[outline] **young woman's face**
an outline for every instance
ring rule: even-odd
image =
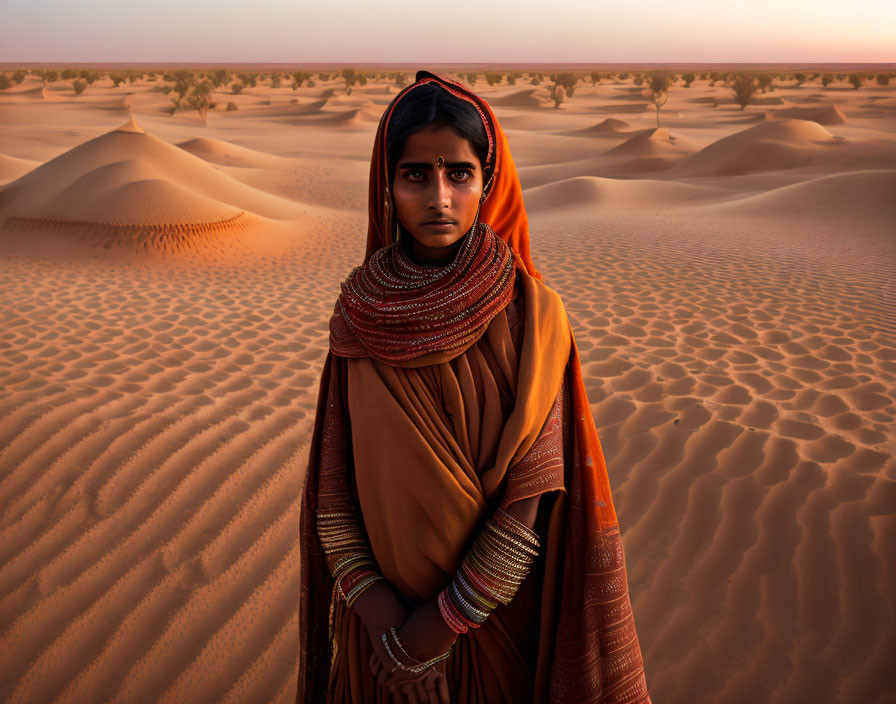
[[[481,165],[471,143],[458,135],[447,125],[433,123],[411,134],[407,139],[397,162],[393,183],[393,193],[397,216],[403,226],[412,236],[411,249],[416,258],[428,264],[444,264],[452,260],[463,237],[473,224],[483,188]],[[449,221],[445,224],[432,224],[434,220]],[[439,155],[445,160],[443,166],[438,165]]]

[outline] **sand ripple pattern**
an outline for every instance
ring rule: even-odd
[[[105,261],[11,258],[0,260],[0,638],[0,702],[289,702],[294,698],[298,629],[298,496],[307,458],[307,443],[327,337],[327,324],[341,279],[363,250],[362,219],[337,215],[296,237],[296,246],[285,255],[232,258],[229,264],[210,265],[208,256]]]
[[[654,701],[691,703],[896,702],[896,677],[891,663],[896,641],[892,596],[896,591],[896,321],[892,286],[896,273],[892,239],[852,236],[849,246],[827,247],[835,233],[763,231],[757,218],[741,221],[628,215],[592,219],[538,218],[532,256],[566,302],[582,357],[583,369],[606,456],[623,534],[636,620]]]
[[[114,247],[123,246],[134,253],[147,252],[162,254],[175,254],[191,250],[208,250],[219,252],[228,248],[232,243],[228,241],[227,234],[248,231],[259,219],[243,211],[230,217],[215,221],[190,223],[111,223],[53,217],[8,216],[0,230],[4,233],[27,234],[49,230],[74,235],[81,242],[92,246],[110,249]]]

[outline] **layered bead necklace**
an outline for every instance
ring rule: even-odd
[[[330,347],[334,354],[346,357],[370,356],[388,363],[405,361],[430,352],[454,349],[476,340],[493,317],[506,307],[512,298],[515,268],[513,250],[485,223],[479,223],[477,218],[451,262],[444,265],[419,264],[411,260],[397,241],[374,252],[365,263],[353,270],[342,284],[330,323]]]

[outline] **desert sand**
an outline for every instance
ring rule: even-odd
[[[0,93],[0,700],[11,703],[58,702],[293,702],[297,667],[298,511],[329,318],[342,279],[363,259],[370,152],[378,119],[398,89],[378,81],[346,93],[336,80],[297,90],[259,85],[236,96],[220,93],[204,127],[197,113],[164,114],[169,99],[144,80],[117,88],[104,78],[76,97],[69,83],[29,80]],[[657,125],[653,103],[631,80],[581,85],[556,109],[543,86],[488,87],[482,79],[473,87],[490,101],[507,132],[524,188],[536,265],[567,305],[611,478],[650,690],[656,704],[835,702],[868,704],[896,700],[896,287],[896,86],[778,85],[742,112],[726,88],[701,82],[672,88]]]

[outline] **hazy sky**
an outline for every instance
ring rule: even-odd
[[[0,61],[271,62],[655,62],[896,62],[896,0],[685,0],[661,2],[653,0],[624,0],[606,3],[595,0],[412,0],[0,0]]]

